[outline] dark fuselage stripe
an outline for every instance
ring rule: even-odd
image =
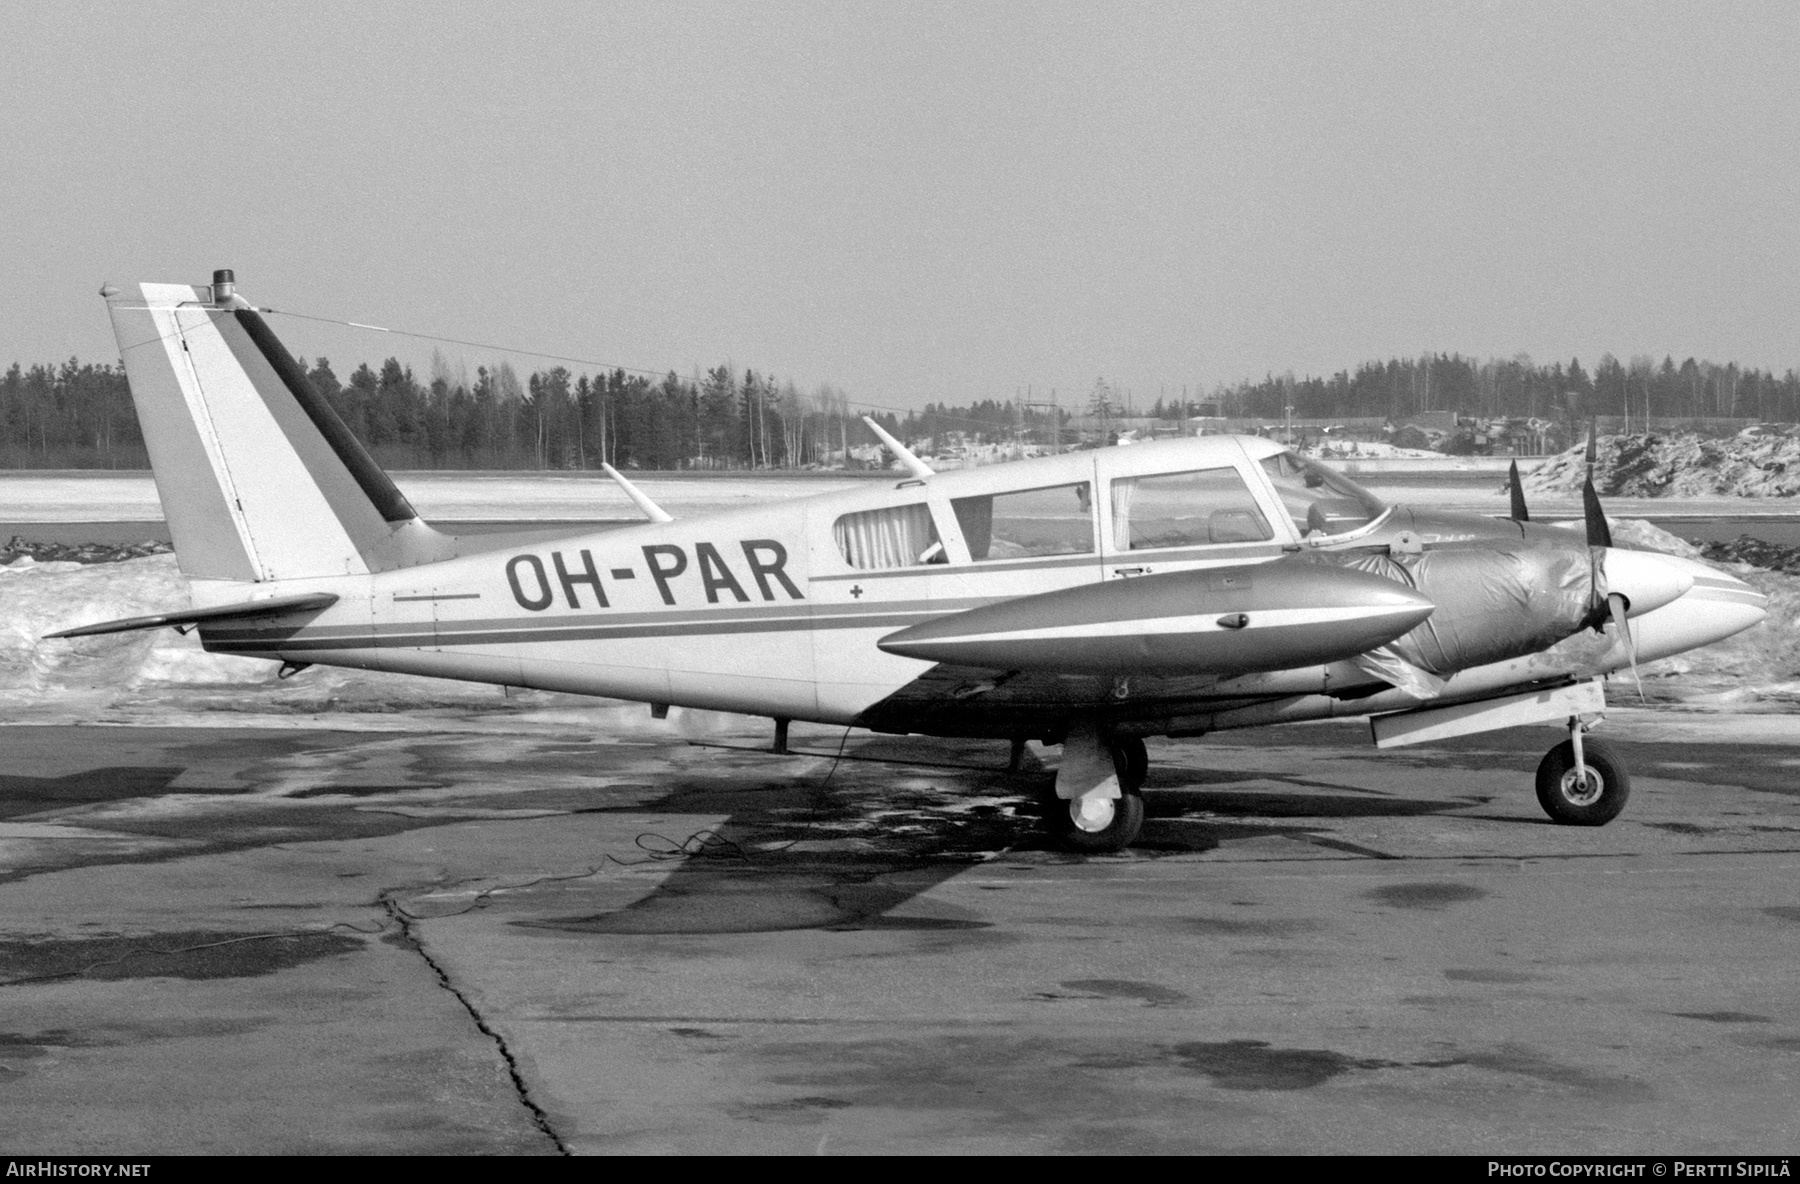
[[[272,652],[296,653],[379,648],[455,648],[486,645],[634,639],[865,628],[899,628],[931,618],[932,612],[882,614],[706,622],[668,625],[602,626],[587,624],[547,627],[536,621],[523,621],[488,629],[455,629],[372,635],[368,633],[320,636],[309,631],[260,630],[255,632],[202,630],[208,649],[217,652]]]
[[[350,626],[310,626],[299,630],[278,626],[221,628],[208,631],[208,638],[223,644],[298,637],[319,641],[344,639],[367,645],[369,637],[413,636],[428,626],[444,636],[474,632],[493,633],[515,630],[552,631],[586,628],[611,630],[642,626],[654,633],[675,634],[692,625],[709,634],[753,627],[758,631],[781,628],[852,627],[863,617],[876,624],[900,615],[910,621],[921,615],[939,615],[992,604],[994,597],[963,597],[938,601],[910,600],[824,606],[770,607],[735,611],[727,609],[621,613],[591,612],[565,617],[510,617],[432,622],[425,620]],[[842,618],[847,623],[825,624]]]

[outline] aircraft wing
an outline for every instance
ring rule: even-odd
[[[47,634],[46,638],[67,638],[108,634],[173,626],[193,625],[227,621],[238,621],[303,611],[325,609],[338,602],[338,595],[329,593],[309,594],[272,598],[241,604],[198,609],[97,623]]]

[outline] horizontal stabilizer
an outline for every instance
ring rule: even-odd
[[[336,603],[339,595],[327,592],[265,599],[249,603],[191,610],[104,622],[47,634],[45,639],[91,636],[165,627],[202,624],[225,621],[237,621],[311,610],[322,610]]]

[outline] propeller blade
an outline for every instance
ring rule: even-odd
[[[1583,499],[1587,538],[1588,546],[1613,547],[1609,524],[1590,476],[1585,482],[1583,488]]]
[[[1517,461],[1512,460],[1509,471],[1511,510],[1510,518],[1518,523],[1530,520],[1521,484]]]
[[[1638,669],[1634,642],[1627,615],[1627,604],[1624,595],[1615,592],[1609,594],[1607,598],[1610,614],[1619,631],[1619,641],[1624,647],[1629,661],[1633,679],[1642,703],[1647,703]]]
[[[1597,418],[1590,418],[1590,430],[1586,446],[1585,460],[1587,468],[1587,475],[1590,480],[1597,460]]]

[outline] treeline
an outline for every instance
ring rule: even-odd
[[[1637,356],[1626,362],[1605,354],[1590,373],[1577,360],[1541,365],[1526,357],[1481,361],[1451,353],[1370,363],[1325,378],[1284,375],[1220,388],[1210,401],[1222,416],[1281,418],[1290,405],[1296,418],[1384,417],[1398,424],[1415,413],[1446,409],[1471,418],[1529,417],[1572,425],[1594,416],[1627,416],[1635,422],[1646,418],[1747,418],[1775,422],[1800,422],[1800,374],[1791,369],[1779,377],[1771,372],[1729,364]],[[1158,416],[1172,409],[1159,401]]]
[[[521,377],[507,362],[461,374],[439,355],[426,382],[392,356],[376,368],[364,363],[342,378],[326,358],[300,362],[310,382],[384,467],[399,469],[597,469],[602,462],[633,469],[734,469],[881,464],[876,439],[861,421],[862,410],[830,385],[803,395],[793,382],[721,366],[689,379],[670,372],[659,378],[622,370],[577,376],[562,366]],[[142,468],[149,465],[122,367],[82,364],[74,359],[60,366],[11,367],[0,379],[0,468]],[[966,409],[935,405],[901,416],[887,410],[872,416],[895,436],[935,450],[957,432],[974,441],[1011,440],[1020,424],[1041,431],[1050,420],[1035,410],[1021,421],[1015,404],[987,401]]]
[[[506,362],[468,375],[437,356],[425,382],[394,358],[339,376],[325,357],[303,365],[310,381],[384,466],[401,469],[591,469],[605,463],[636,469],[719,469],[876,464],[873,442],[848,396],[827,385],[805,395],[791,382],[723,366],[685,378],[673,372],[658,377],[621,370],[576,376],[562,366],[521,377]],[[1298,419],[1383,417],[1399,425],[1414,413],[1446,409],[1473,418],[1530,417],[1574,426],[1592,415],[1669,418],[1733,417],[1800,422],[1800,376],[1693,360],[1602,357],[1591,374],[1577,361],[1539,365],[1525,357],[1484,361],[1442,354],[1368,364],[1324,378],[1283,375],[1217,388],[1209,398],[1158,400],[1152,415],[1171,420],[1199,414],[1279,420],[1290,406]],[[148,462],[122,368],[71,361],[59,365],[13,366],[0,376],[0,468],[146,468]],[[1111,387],[1099,381],[1092,399],[1063,411],[991,400],[960,407],[935,402],[919,412],[875,417],[893,435],[933,452],[957,443],[1060,438],[1072,443],[1068,412],[1111,415]]]
[[[660,469],[798,467],[843,462],[846,454],[874,440],[843,394],[827,386],[803,397],[793,383],[721,366],[689,380],[672,372],[659,378],[622,371],[576,376],[562,366],[521,378],[506,362],[462,376],[439,356],[426,383],[393,357],[374,368],[365,363],[341,379],[326,358],[301,363],[309,380],[383,466],[400,469],[594,469],[604,462],[623,468]],[[0,468],[146,468],[148,460],[122,367],[82,364],[73,359],[59,366],[10,367],[0,379]],[[881,417],[890,431],[904,431],[891,414]]]
[[[604,463],[636,469],[709,469],[795,467],[820,464],[871,437],[850,409],[847,397],[827,386],[806,397],[791,383],[722,366],[686,380],[672,371],[658,378],[622,370],[579,376],[562,367],[532,373],[522,381],[509,364],[478,368],[473,378],[453,372],[439,357],[427,384],[391,357],[377,370],[363,364],[342,381],[323,357],[307,369],[310,381],[383,465],[396,468],[593,469]]]

